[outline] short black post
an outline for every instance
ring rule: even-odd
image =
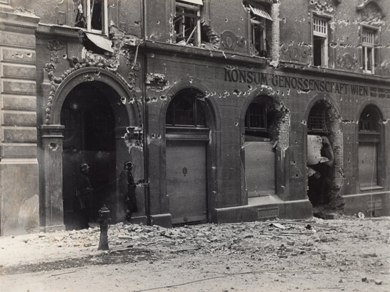
[[[108,241],[108,237],[107,233],[108,229],[108,223],[111,219],[110,217],[109,219],[110,213],[110,212],[108,208],[104,205],[103,206],[99,211],[98,210],[99,216],[98,222],[100,223],[100,238],[98,250],[109,250]]]

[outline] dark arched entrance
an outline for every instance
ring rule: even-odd
[[[63,104],[61,111],[61,124],[65,126],[63,145],[63,189],[64,211],[64,222],[67,229],[82,228],[88,227],[88,223],[96,223],[98,211],[105,203],[112,211],[116,204],[116,153],[115,130],[115,115],[108,98],[116,96],[116,100],[120,99],[117,93],[106,84],[97,82],[80,83],[70,91]],[[80,202],[75,195],[80,187],[80,166],[86,162],[90,168],[88,175],[93,189],[90,202],[90,216],[86,215],[88,206],[81,206]],[[89,221],[84,219],[89,217]]]

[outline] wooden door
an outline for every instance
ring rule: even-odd
[[[171,215],[173,224],[192,222],[207,222],[207,190],[206,186],[207,182],[206,169],[206,142],[202,141],[184,141],[168,140],[166,150],[167,194],[169,198]]]

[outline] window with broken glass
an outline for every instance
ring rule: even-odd
[[[266,7],[258,3],[251,1],[244,1],[244,4],[247,10],[250,15],[250,38],[252,46],[252,53],[259,56],[264,57],[269,57],[269,45],[267,40],[268,38],[268,32],[271,26],[270,22],[273,21],[268,11],[270,11]]]
[[[328,19],[317,16],[313,16],[313,65],[315,66],[328,67],[328,60],[329,56],[328,51]]]
[[[96,33],[103,34],[101,33],[107,34],[108,32],[107,2],[109,0],[73,0],[77,11],[76,15],[75,26],[86,29],[86,31]]]
[[[376,30],[363,27],[362,32],[361,42],[362,44],[362,65],[363,71],[364,73],[373,74],[375,73],[375,64],[376,59],[375,48],[376,34]]]
[[[176,10],[173,24],[174,26],[176,42],[177,43],[185,45],[191,44],[195,46],[200,46],[201,42],[201,26],[200,22],[201,12],[201,8],[203,4],[202,0],[176,0]]]
[[[381,162],[377,158],[382,156],[383,151],[381,145],[381,127],[380,120],[381,120],[379,112],[374,106],[367,106],[360,115],[359,124],[359,146],[358,150],[359,158],[359,181],[361,190],[370,189],[374,187],[379,187],[380,183],[380,179],[383,175],[382,171]]]

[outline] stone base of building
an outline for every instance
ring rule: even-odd
[[[151,225],[157,225],[168,228],[172,227],[172,217],[170,213],[165,213],[167,214],[163,214],[151,215]]]
[[[265,197],[249,198],[248,203],[249,205],[225,208],[216,208],[216,223],[222,223],[245,222],[268,220],[279,218],[288,219],[306,219],[312,217],[312,206],[309,200],[283,201],[276,196],[267,196]]]
[[[134,224],[140,224],[147,225],[148,221],[147,223],[147,216],[139,216],[131,218],[131,223]]]
[[[66,229],[65,225],[54,225],[52,226],[46,226],[40,227],[40,232],[49,232],[62,231],[66,230]]]
[[[367,217],[390,216],[390,192],[374,192],[376,193],[371,193],[355,194],[343,196],[345,200],[345,204],[344,211],[346,215],[355,215],[361,212]]]

